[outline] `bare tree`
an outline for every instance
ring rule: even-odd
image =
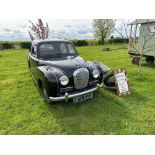
[[[109,36],[112,32],[115,24],[115,20],[111,19],[94,19],[93,21],[94,33],[95,37],[99,39],[100,40],[102,45],[104,45],[104,42],[105,38]]]
[[[118,21],[120,22],[119,23],[117,27],[114,27],[114,31],[117,31],[115,32],[119,34],[121,38],[128,38],[129,36],[129,32],[127,23],[128,25],[129,21],[129,20],[126,21],[122,19]]]

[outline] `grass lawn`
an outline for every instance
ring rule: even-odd
[[[148,65],[143,61],[142,74],[141,79],[136,79],[137,67],[132,65],[126,49],[115,50],[108,52],[103,52],[101,46],[93,46],[91,47],[81,47],[77,48],[80,55],[88,60],[92,61],[94,60],[101,61],[112,69],[122,68],[127,68],[129,80],[131,84],[132,95],[122,97],[118,97],[115,92],[104,89],[102,89],[95,93],[93,99],[78,104],[66,103],[57,104],[49,106],[45,104],[30,75],[27,66],[27,58],[28,50],[16,50],[0,51],[0,134],[155,134],[155,65]],[[126,45],[112,45],[111,48],[116,49]]]

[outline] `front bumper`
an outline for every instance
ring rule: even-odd
[[[49,97],[49,100],[52,101],[61,101],[65,100],[67,103],[69,98],[70,99],[71,99],[75,97],[83,95],[89,93],[93,92],[97,90],[103,86],[103,84],[96,84],[98,85],[94,88],[92,88],[88,90],[81,92],[73,94],[69,94],[66,92],[64,96],[58,97]]]

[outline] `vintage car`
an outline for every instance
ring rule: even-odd
[[[33,41],[28,58],[28,64],[33,79],[38,87],[41,91],[47,103],[51,103],[54,101],[61,101],[65,100],[67,103],[71,98],[74,103],[83,101],[89,99],[93,97],[93,92],[97,90],[98,88],[103,86],[103,76],[109,72],[109,68],[103,64],[99,62],[92,62],[84,60],[83,58],[79,56],[74,46],[71,42],[64,40],[49,40],[37,40]]]

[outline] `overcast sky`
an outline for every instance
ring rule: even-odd
[[[84,19],[68,20],[70,19],[55,20],[43,19],[43,22],[48,22],[50,30],[49,37],[50,38],[68,38],[68,37],[72,39],[94,39],[92,23],[93,20],[89,19]],[[28,35],[29,25],[28,20],[1,20],[0,23],[0,41],[15,41],[26,40],[30,40],[29,36]],[[116,33],[112,34],[116,37],[119,35]],[[116,25],[119,25],[119,21],[118,19]],[[35,20],[31,20],[35,23],[38,22]]]

